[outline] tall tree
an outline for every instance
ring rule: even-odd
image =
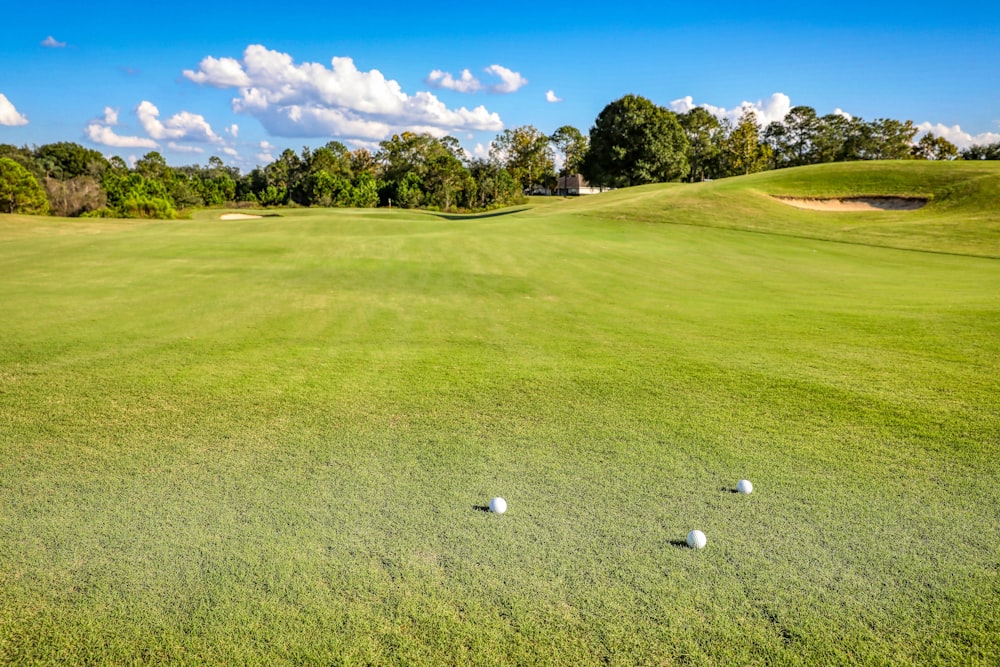
[[[912,141],[918,130],[910,120],[900,121],[894,119],[880,118],[862,125],[860,136],[860,159],[877,160],[898,160],[911,158]]]
[[[719,175],[714,168],[717,164],[724,140],[727,134],[726,128],[720,120],[703,107],[696,107],[681,115],[677,118],[685,132],[688,142],[687,156],[690,167],[689,178],[692,182],[705,180]]]
[[[965,160],[1000,160],[1000,142],[988,144],[979,144],[971,146],[961,151],[961,158]]]
[[[745,175],[766,170],[770,164],[771,150],[767,144],[761,142],[760,131],[755,112],[751,108],[746,108],[741,116],[736,126],[730,134],[726,146],[726,155],[730,175]]]
[[[955,160],[958,156],[958,150],[955,145],[943,137],[938,137],[931,133],[926,133],[912,148],[912,154],[916,159],[931,160]]]
[[[790,167],[819,163],[817,136],[820,130],[821,122],[813,108],[806,106],[796,106],[791,109],[782,120],[773,122],[765,129],[764,136],[773,153],[773,162],[776,167]]]
[[[20,164],[9,158],[0,158],[0,212],[8,213],[45,214],[48,209],[48,205],[45,193],[33,174]]]
[[[857,124],[853,119],[841,114],[828,114],[820,118],[817,127],[813,140],[815,151],[815,158],[818,163],[825,163],[848,160],[852,149],[853,137],[857,135]]]
[[[34,151],[36,160],[44,161],[50,167],[47,176],[63,180],[81,176],[89,176],[99,178],[108,166],[108,162],[100,152],[71,142],[60,142],[41,146]]]
[[[563,164],[559,173],[561,177],[579,173],[589,145],[589,139],[575,127],[568,125],[564,125],[559,128],[551,135],[549,140],[563,157]]]
[[[490,152],[491,157],[508,171],[524,192],[529,192],[537,186],[545,186],[549,175],[554,174],[554,163],[549,137],[533,126],[529,125],[505,130],[494,139]]]
[[[590,131],[590,146],[582,171],[585,178],[594,183],[619,187],[678,180],[689,173],[687,138],[674,113],[642,97],[630,94],[607,105],[600,113]]]

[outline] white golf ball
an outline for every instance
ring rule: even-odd
[[[489,506],[491,512],[499,514],[503,514],[507,509],[507,502],[501,497],[494,497],[490,502]]]
[[[707,543],[707,539],[704,533],[699,530],[691,530],[687,536],[687,543],[690,548],[700,549],[705,547]]]
[[[742,494],[751,494],[753,490],[753,484],[749,480],[743,479],[738,482],[737,487],[737,491]]]

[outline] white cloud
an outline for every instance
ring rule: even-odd
[[[237,124],[233,124],[225,129],[225,132],[229,134],[234,138],[238,138],[239,132],[239,127]]]
[[[477,143],[473,149],[472,153],[475,158],[485,159],[489,157],[490,150],[492,149],[492,142],[489,142],[489,144],[485,145],[481,143]]]
[[[468,69],[464,69],[458,79],[455,79],[451,73],[438,70],[433,70],[425,80],[427,84],[437,88],[441,88],[464,93],[473,93],[481,89],[482,85],[478,79],[476,79]]]
[[[250,79],[238,60],[226,57],[219,59],[209,56],[201,61],[198,71],[184,70],[183,75],[187,78],[199,84],[207,84],[217,88],[245,87],[250,85]]]
[[[1000,142],[1000,133],[986,132],[975,135],[963,131],[959,125],[947,126],[940,123],[935,124],[925,122],[917,125],[920,135],[931,133],[938,137],[942,137],[961,149],[976,145],[982,145]]]
[[[497,64],[494,64],[484,69],[484,71],[501,79],[501,83],[490,86],[490,92],[505,94],[515,92],[529,82],[519,73]]]
[[[154,140],[142,137],[134,136],[125,136],[117,135],[110,127],[103,125],[97,121],[93,121],[87,127],[85,132],[89,139],[95,143],[102,145],[119,148],[144,148],[154,149],[159,146]]]
[[[350,57],[333,57],[330,68],[318,63],[295,63],[289,54],[271,50],[259,45],[250,45],[245,49],[242,60],[205,58],[197,72],[186,69],[184,76],[197,83],[224,88],[237,87],[240,95],[232,100],[233,111],[256,117],[271,134],[277,136],[318,137],[338,136],[364,140],[379,140],[404,130],[418,131],[427,129],[437,134],[456,132],[503,129],[499,114],[488,112],[485,107],[449,109],[430,92],[419,92],[414,95],[405,94],[396,80],[386,79],[379,70],[359,71]]]
[[[836,115],[844,118],[848,120],[853,120],[853,115],[843,110],[838,107],[833,111],[833,115]]]
[[[159,119],[159,109],[150,102],[143,100],[137,108],[136,112],[141,124],[148,134],[154,139],[162,140],[166,139],[213,143],[221,143],[221,138],[215,134],[209,124],[202,115],[183,111],[176,114],[162,123]]]
[[[273,152],[276,150],[276,147],[265,140],[259,143],[260,152],[255,157],[262,162],[274,162]]]
[[[103,121],[105,125],[110,126],[114,126],[118,125],[119,120],[118,119],[119,110],[111,107],[105,107],[104,113],[104,117]]]
[[[548,90],[546,93],[546,101],[550,103],[556,103],[561,102],[564,100],[556,96],[553,90]]]
[[[167,144],[168,148],[174,151],[188,153],[202,153],[205,151],[201,147],[193,146],[187,146],[179,144],[172,141]]]
[[[755,113],[758,123],[762,127],[766,127],[770,122],[783,120],[792,107],[790,98],[783,93],[778,92],[773,94],[765,100],[759,100],[755,103],[744,101],[736,107],[729,109],[708,104],[695,105],[693,97],[689,96],[675,100],[670,103],[670,108],[677,113],[685,113],[698,106],[706,109],[713,115],[721,119],[726,118],[736,124],[745,111],[750,110]]]
[[[26,116],[18,112],[14,106],[4,94],[0,93],[0,125],[13,126],[22,126],[28,124],[28,120]]]
[[[44,40],[40,44],[47,48],[63,48],[67,46],[66,42],[61,42],[57,41],[54,37],[50,35]]]
[[[231,147],[225,146],[220,149],[223,153],[232,157],[238,157],[239,155],[236,149]]]

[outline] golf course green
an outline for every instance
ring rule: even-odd
[[[649,185],[572,199],[542,198],[504,214],[456,216],[404,210],[281,209],[278,217],[224,221],[215,209],[178,221],[91,220],[0,215],[0,664],[674,665],[999,664],[1000,644],[1000,163],[908,161],[820,165],[697,184]],[[780,198],[899,197],[926,200],[919,210],[818,211],[795,208]],[[708,546],[695,550],[684,542],[691,529],[704,531]],[[487,511],[496,495],[508,501],[503,516]],[[740,479],[753,481],[752,495],[735,493]]]

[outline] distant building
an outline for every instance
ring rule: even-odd
[[[602,188],[592,186],[585,180],[581,174],[574,174],[566,176],[562,176],[558,178],[556,193],[559,196],[574,196],[594,194],[602,192]]]

